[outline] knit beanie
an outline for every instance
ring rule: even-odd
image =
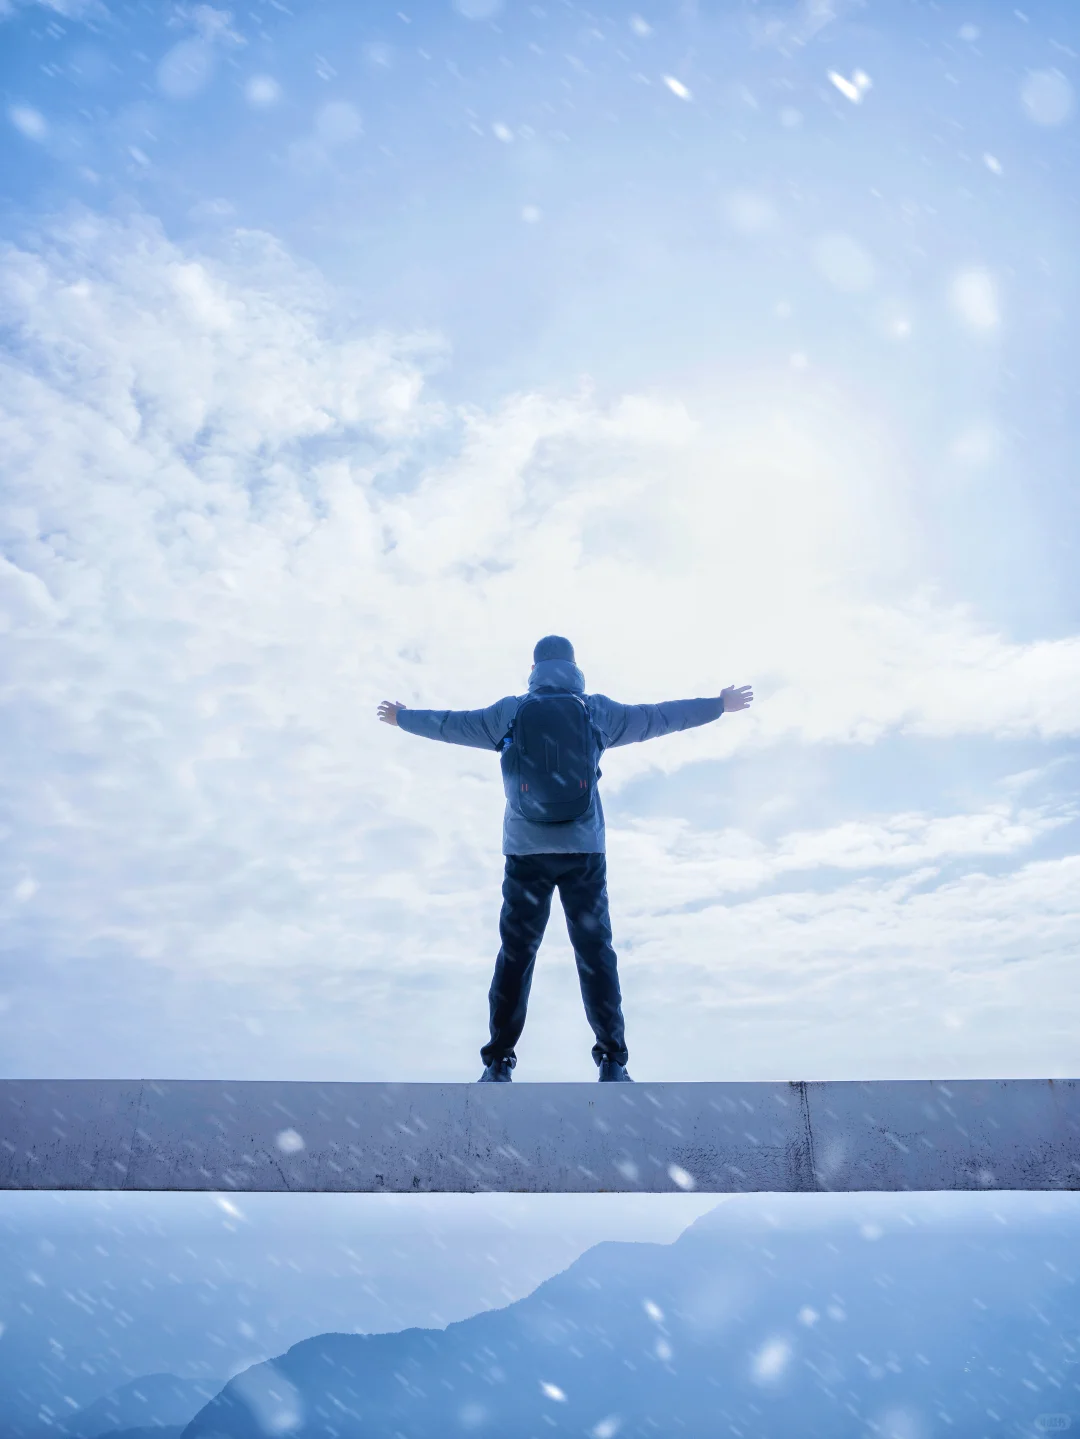
[[[548,635],[538,641],[534,648],[533,657],[534,663],[539,663],[546,660],[567,660],[573,663],[575,659],[573,646],[569,640],[557,635]]]

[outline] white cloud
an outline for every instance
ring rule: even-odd
[[[621,834],[623,848],[637,847],[639,868],[654,873],[653,900],[663,895],[663,907],[694,903],[704,896],[718,897],[774,883],[784,876],[829,869],[865,872],[876,869],[916,870],[960,857],[1019,855],[1043,836],[1074,818],[1071,812],[1018,811],[1003,806],[979,813],[935,817],[922,814],[896,814],[876,822],[847,822],[823,830],[790,832],[769,846],[737,830],[700,830],[680,820],[649,821]]]
[[[0,640],[7,691],[5,806],[19,858],[0,878],[9,939],[43,957],[120,955],[186,975],[233,974],[282,999],[297,972],[365,973],[365,1052],[385,1070],[394,987],[434,973],[457,987],[440,1012],[440,1034],[460,1004],[481,1005],[497,880],[501,793],[492,756],[414,742],[373,722],[379,698],[458,707],[521,688],[533,638],[555,628],[572,634],[593,687],[633,700],[715,692],[724,682],[759,681],[758,712],[604,760],[609,793],[640,772],[787,742],[869,742],[886,733],[1066,735],[1080,731],[1080,639],[1014,643],[926,592],[908,596],[905,526],[892,494],[891,440],[833,391],[807,394],[783,374],[683,399],[522,394],[488,408],[447,406],[426,391],[427,339],[346,333],[334,320],[334,296],[265,237],[240,234],[217,260],[169,243],[154,224],[84,217],[0,258],[0,313],[14,348],[0,363],[0,434],[9,476],[0,532]],[[934,993],[933,965],[985,943],[994,964],[1020,945],[1042,965],[1079,930],[1063,861],[1015,869],[1058,816],[1014,804],[940,816],[913,812],[788,834],[767,846],[733,830],[658,821],[612,832],[613,886],[636,998],[655,1010],[651,1043],[693,1058],[660,983],[677,954],[679,1008],[721,986],[732,1007],[783,1003],[812,1014],[819,994],[846,1016],[878,1002],[863,976],[865,954],[880,954],[885,992]],[[805,885],[832,870],[829,891],[760,896],[759,885]],[[960,859],[977,871],[943,884],[933,872]],[[977,873],[992,858],[1015,870],[999,883]],[[28,871],[40,889],[15,898]]]
[[[1079,993],[1071,959],[1080,940],[1080,858],[1031,861],[1003,874],[972,868],[946,881],[930,866],[876,884],[857,874],[848,883],[811,889],[804,885],[745,899],[718,892],[699,871],[696,896],[676,854],[656,840],[644,855],[620,832],[610,844],[613,903],[621,914],[630,1026],[638,1031],[636,1068],[690,1078],[831,1078],[1055,1074],[1071,1072],[1076,1035],[1072,1015]],[[644,881],[650,886],[648,905],[637,899]]]

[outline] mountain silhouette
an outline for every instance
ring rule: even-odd
[[[151,1430],[156,1439],[170,1439],[174,1430],[177,1435],[190,1420],[221,1388],[222,1380],[185,1378],[169,1373],[152,1373],[127,1382],[67,1417],[52,1431],[68,1439],[99,1439],[118,1434],[134,1439],[134,1431]]]
[[[268,1434],[310,1439],[445,1439],[458,1433],[528,1439],[532,1436],[745,1436],[750,1439],[876,1434],[881,1439],[1040,1433],[1080,1423],[1080,1296],[1072,1225],[1051,1213],[1020,1228],[993,1216],[955,1226],[890,1218],[889,1228],[847,1222],[778,1227],[759,1206],[733,1204],[712,1212],[671,1245],[601,1243],[522,1301],[441,1329],[370,1335],[325,1334],[299,1343],[282,1356],[237,1375],[185,1428],[182,1439],[265,1439]]]
[[[180,1439],[184,1425],[160,1425],[154,1424],[142,1427],[107,1430],[94,1439]]]

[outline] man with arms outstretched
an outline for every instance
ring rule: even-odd
[[[421,710],[384,700],[378,709],[379,720],[421,736],[500,752],[506,798],[502,848],[506,859],[500,927],[501,945],[489,994],[490,1040],[480,1051],[485,1067],[480,1082],[510,1082],[516,1061],[515,1047],[524,1027],[535,959],[548,920],[553,890],[558,887],[576,960],[585,1011],[596,1038],[592,1052],[602,1082],[630,1081],[616,956],[612,943],[606,882],[605,827],[597,783],[602,750],[698,726],[747,707],[754,697],[749,686],[725,688],[718,697],[626,706],[601,695],[586,695],[570,640],[552,635],[537,642],[526,696],[509,696],[486,708],[472,711]]]

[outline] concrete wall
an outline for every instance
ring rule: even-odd
[[[1080,1080],[773,1084],[749,1083],[443,1085],[193,1081],[11,1081],[0,1081],[0,1189],[429,1192],[568,1192],[701,1190],[705,1192],[1080,1188]]]

